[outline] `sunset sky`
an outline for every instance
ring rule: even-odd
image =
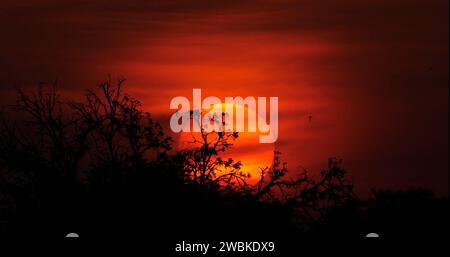
[[[0,6],[0,102],[10,102],[15,88],[35,86],[39,81],[57,81],[64,95],[76,95],[111,76],[126,76],[129,93],[142,101],[145,109],[161,120],[164,127],[169,128],[168,118],[172,112],[169,108],[170,100],[177,95],[192,98],[192,88],[201,88],[203,96],[216,96],[222,99],[227,96],[279,96],[279,137],[276,145],[293,173],[300,166],[315,174],[327,165],[327,158],[331,156],[342,158],[355,183],[357,192],[367,194],[371,188],[405,189],[412,187],[431,188],[439,194],[448,194],[449,168],[449,74],[449,25],[448,0],[363,1],[357,0],[329,1],[258,0],[254,1],[202,0],[129,1],[107,0],[69,1],[43,0],[19,1],[5,0]],[[245,151],[255,154],[266,151],[263,144],[248,144]]]

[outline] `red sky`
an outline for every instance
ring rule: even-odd
[[[13,87],[27,87],[41,81],[58,80],[63,91],[76,94],[111,75],[126,77],[130,93],[142,100],[147,110],[164,121],[170,113],[169,101],[177,95],[191,97],[193,87],[202,89],[204,95],[224,96],[278,96],[280,107],[278,147],[293,172],[300,165],[314,173],[325,167],[329,156],[340,157],[353,177],[358,191],[365,195],[371,187],[399,189],[414,187],[430,188],[441,194],[448,194],[449,151],[448,44],[448,0],[368,1],[351,0],[339,1],[205,1],[120,1],[116,0],[66,1],[47,0],[22,2],[5,0],[0,7],[0,54],[0,90],[2,100],[9,100]],[[256,144],[252,146],[257,152],[261,146]],[[308,122],[310,112],[314,118]]]

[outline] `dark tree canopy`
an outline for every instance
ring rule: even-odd
[[[144,233],[148,227],[155,233],[170,237],[170,231],[177,231],[178,235],[208,234],[226,236],[226,232],[239,231],[240,235],[306,238],[333,236],[345,238],[358,238],[372,230],[390,230],[382,222],[396,222],[395,213],[421,215],[434,227],[442,220],[434,218],[448,213],[448,207],[442,207],[447,200],[439,200],[427,191],[412,191],[404,193],[375,192],[373,199],[366,201],[356,198],[341,159],[329,158],[327,168],[314,177],[304,170],[288,176],[287,165],[281,161],[281,153],[276,150],[272,166],[261,168],[259,182],[254,184],[248,183],[249,175],[242,171],[242,164],[236,159],[223,159],[221,154],[229,149],[240,136],[235,132],[208,133],[202,130],[199,137],[193,137],[196,148],[173,151],[171,138],[165,135],[162,126],[143,110],[139,101],[125,93],[123,79],[114,82],[109,80],[86,92],[83,101],[66,101],[59,95],[56,84],[39,86],[36,90],[18,91],[18,102],[3,109],[0,118],[0,206],[1,235],[37,235],[60,236],[72,229],[77,229],[92,237],[117,235],[118,231],[129,234]],[[409,225],[403,219],[403,228]],[[417,198],[420,206],[414,205]]]

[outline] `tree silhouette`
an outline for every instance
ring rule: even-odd
[[[202,128],[199,133],[192,137],[193,148],[171,151],[172,139],[165,134],[161,125],[152,119],[150,113],[143,111],[140,102],[124,92],[124,79],[119,79],[115,84],[110,79],[87,91],[82,101],[66,101],[59,95],[56,84],[40,84],[35,91],[18,91],[18,102],[2,110],[0,118],[0,231],[2,236],[38,235],[61,236],[69,228],[77,228],[89,235],[107,237],[120,233],[126,235],[137,233],[136,228],[148,228],[155,233],[170,237],[175,230],[178,236],[208,235],[225,236],[245,235],[257,237],[274,235],[278,238],[307,238],[330,237],[360,238],[367,232],[380,232],[397,236],[403,233],[394,227],[400,223],[405,232],[411,223],[421,221],[420,230],[429,232],[429,228],[441,225],[449,227],[442,219],[448,212],[448,199],[438,199],[427,191],[387,192],[374,191],[374,199],[360,200],[353,192],[353,184],[349,181],[341,159],[329,158],[327,168],[316,177],[304,170],[290,176],[286,163],[281,162],[281,152],[275,151],[272,166],[261,168],[259,180],[255,183],[249,183],[249,175],[243,172],[240,161],[222,156],[240,138],[238,133],[231,131],[208,132]],[[189,113],[194,121],[199,121],[200,112],[194,110]],[[216,116],[210,118],[212,122],[221,122]],[[399,214],[414,218],[400,219]]]
[[[222,119],[220,120],[216,117],[209,117],[208,120],[212,123],[221,123],[222,131],[207,132],[204,126],[202,116],[200,111],[194,110],[190,112],[191,119],[196,122],[201,131],[197,133],[191,133],[193,148],[185,149],[181,152],[186,158],[185,167],[187,175],[187,179],[193,183],[198,184],[211,186],[228,190],[249,190],[246,179],[250,176],[241,171],[241,161],[236,161],[231,158],[223,159],[220,155],[233,146],[234,142],[238,137],[238,132],[225,132],[225,113],[222,113]]]
[[[152,119],[150,113],[142,111],[140,102],[122,92],[123,79],[119,79],[116,86],[112,85],[111,80],[98,85],[100,93],[88,90],[86,94],[84,103],[70,103],[70,107],[76,111],[77,115],[82,121],[85,129],[91,132],[87,137],[89,148],[88,152],[91,159],[92,170],[98,171],[97,174],[105,175],[103,171],[111,172],[107,177],[113,183],[119,183],[123,178],[121,172],[124,170],[132,171],[141,169],[147,165],[150,157],[157,158],[167,153],[171,148],[171,138],[164,135],[161,125]]]

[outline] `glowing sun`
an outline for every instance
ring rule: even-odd
[[[248,132],[245,129],[245,132],[239,132],[238,137],[230,148],[218,156],[225,160],[226,159],[231,158],[236,161],[241,161],[242,164],[241,169],[242,172],[250,174],[249,183],[254,183],[259,180],[260,172],[260,168],[269,167],[272,165],[273,159],[274,144],[270,143],[259,143],[259,136],[262,134],[258,131],[254,132]],[[196,132],[180,132],[179,141],[178,145],[179,149],[190,149],[200,146],[194,143],[195,139],[200,139],[202,133]],[[227,106],[229,109],[231,105],[235,113],[238,111],[244,111],[245,115],[254,114],[259,120],[258,114],[253,110],[244,105],[244,106],[235,104],[227,104],[224,103],[220,104],[224,113]],[[245,127],[247,127],[257,120],[249,121],[245,118]],[[211,109],[218,107],[215,104]]]

